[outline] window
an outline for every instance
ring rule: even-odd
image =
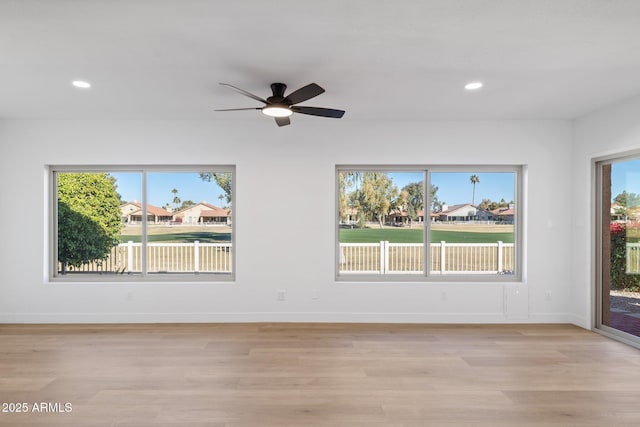
[[[521,280],[521,208],[519,207],[522,167],[518,166],[420,166],[416,167],[364,166],[337,166],[336,171],[337,190],[336,271],[339,280]]]
[[[50,277],[55,280],[75,281],[82,280],[116,281],[121,280],[231,280],[234,275],[234,205],[234,166],[120,167],[50,167],[52,187],[51,225],[52,233]]]

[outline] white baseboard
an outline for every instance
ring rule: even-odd
[[[590,319],[579,316],[573,314],[569,314],[568,317],[568,322],[577,326],[588,330],[592,330],[593,326]]]
[[[428,324],[439,323],[462,324],[479,324],[483,323],[504,324],[537,323],[566,323],[584,327],[581,323],[576,323],[571,315],[564,313],[555,313],[533,314],[524,317],[514,318],[508,318],[502,313],[364,313],[342,312],[242,312],[212,313],[202,312],[200,313],[8,313],[0,314],[0,323],[9,324],[19,323],[32,324],[41,323],[45,324],[120,323],[243,323],[276,322],[327,323],[421,323]]]

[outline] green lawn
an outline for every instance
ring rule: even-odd
[[[340,242],[347,243],[376,243],[385,240],[394,243],[421,243],[423,239],[423,230],[419,228],[412,229],[406,228],[378,229],[366,229],[340,229]],[[451,243],[493,243],[500,241],[507,243],[513,243],[513,233],[507,232],[502,233],[498,232],[471,232],[436,230],[431,231],[431,242],[445,241]],[[198,241],[203,243],[226,242],[231,242],[231,233],[226,232],[194,231],[192,232],[157,234],[152,234],[148,236],[150,242],[171,242],[188,243]],[[136,242],[141,242],[141,235],[121,235],[121,242],[131,241]]]
[[[203,243],[231,242],[231,233],[224,233],[207,231],[197,232],[192,232],[159,234],[152,234],[148,235],[148,242],[165,242],[190,243],[197,241]],[[141,235],[121,235],[121,241],[124,242],[132,241],[137,243],[141,241]]]
[[[375,243],[386,240],[392,243],[423,243],[423,229],[407,229],[403,228],[393,229],[364,229],[340,229],[340,242],[345,243]],[[507,243],[513,243],[513,233],[507,232],[503,233],[447,231],[441,230],[431,230],[431,241],[436,242],[445,241],[449,243],[493,243],[500,241]]]
[[[495,232],[491,233],[487,232],[462,232],[438,230],[433,230],[431,233],[431,240],[433,243],[443,241],[451,243],[494,243],[501,241],[504,243],[514,243],[514,234],[511,232],[503,232],[505,233]]]

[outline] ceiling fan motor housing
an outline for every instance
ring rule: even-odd
[[[285,102],[285,98],[284,94],[286,90],[287,85],[283,83],[271,83],[271,87],[273,95],[266,100],[271,103],[282,104],[289,104]]]

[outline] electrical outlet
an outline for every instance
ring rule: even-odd
[[[286,299],[286,291],[282,289],[281,289],[277,291],[277,300],[280,301],[285,301]]]
[[[129,291],[127,294],[127,300],[129,300],[129,301],[133,300],[133,296],[134,296],[132,291]]]
[[[319,298],[318,294],[317,289],[312,289],[311,294],[311,299],[313,300],[317,300]]]
[[[442,293],[441,291],[441,301],[443,301],[443,302],[448,300],[448,297],[447,292],[443,291]]]
[[[552,293],[550,291],[546,291],[545,294],[545,300],[547,301],[551,301],[552,297]]]

